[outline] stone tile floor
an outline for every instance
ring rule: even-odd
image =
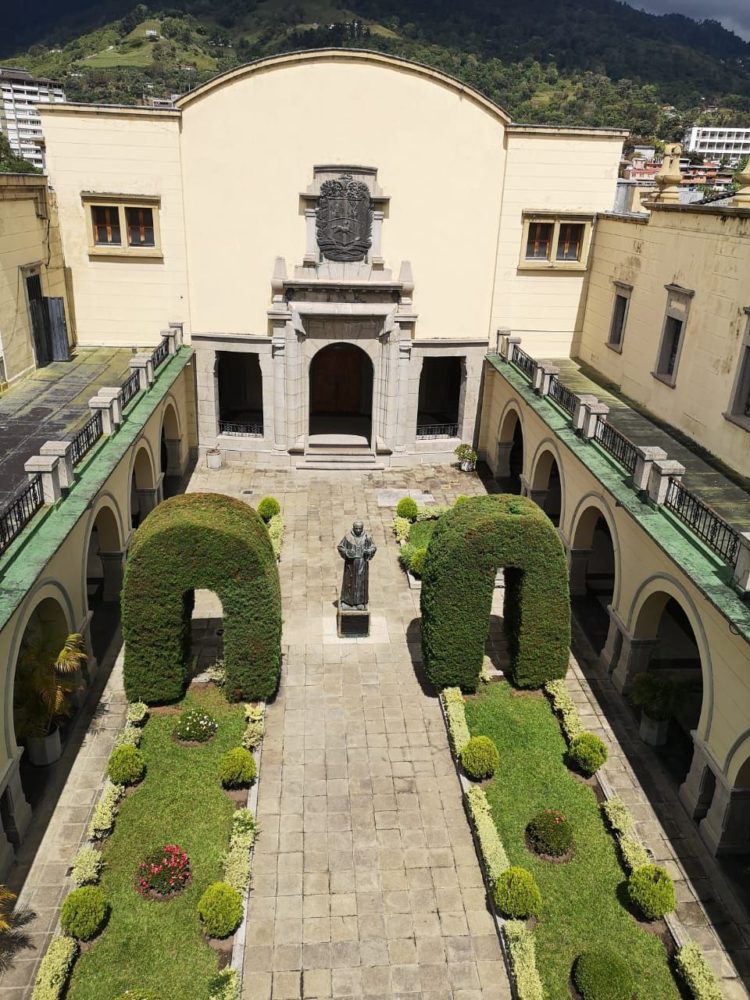
[[[439,503],[486,491],[480,480],[448,468],[370,473],[285,473],[231,467],[214,472],[199,466],[187,488],[228,493],[255,503],[267,492],[281,499],[287,529],[280,567],[284,610],[284,671],[280,693],[268,710],[258,810],[263,833],[257,843],[247,936],[243,1000],[277,1000],[409,996],[409,1000],[509,1000],[511,993],[461,800],[437,700],[421,688],[417,591],[410,591],[397,562],[397,549],[390,527],[394,509],[378,505],[384,489],[425,490]],[[723,916],[727,924],[711,925],[705,910],[722,892],[712,880],[717,871],[666,781],[659,782],[655,812],[630,765],[638,739],[611,687],[580,650],[568,683],[585,719],[611,743],[606,779],[634,808],[643,840],[678,878],[677,929],[702,943],[724,976],[725,1000],[747,997],[726,950],[739,959],[746,953],[747,927],[736,912]],[[22,898],[40,913],[34,946],[0,982],[0,1000],[26,1000],[41,952],[56,925],[60,900],[70,886],[64,873],[77,848],[102,781],[113,734],[122,722],[124,707],[120,672],[116,667],[40,846],[19,864],[12,884],[23,885]],[[338,640],[333,625],[342,565],[334,547],[355,516],[363,517],[380,550],[371,566],[372,635],[366,640]],[[681,838],[690,838],[690,856],[680,849]]]

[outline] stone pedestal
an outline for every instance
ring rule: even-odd
[[[571,549],[569,552],[569,583],[571,596],[585,596],[587,592],[587,569],[592,550],[590,549]]]
[[[711,804],[705,817],[698,826],[701,837],[714,855],[738,853],[746,853],[750,844],[748,833],[750,829],[750,788],[729,788],[723,775],[718,775]]]
[[[641,639],[636,639],[623,631],[621,650],[617,665],[612,675],[613,685],[622,693],[631,687],[635,677],[639,673],[647,671],[653,650],[657,642],[657,638]]]
[[[337,611],[337,633],[340,638],[365,638],[369,636],[370,626],[370,614],[368,610],[346,609],[340,607]]]
[[[679,790],[679,797],[689,815],[696,821],[706,816],[714,794],[716,785],[715,774],[719,773],[721,769],[709,754],[704,744],[693,733],[693,755],[689,772]]]
[[[123,579],[125,555],[125,551],[101,552],[99,554],[104,570],[104,577],[102,598],[104,602],[119,602]]]

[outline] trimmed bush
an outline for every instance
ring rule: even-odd
[[[512,972],[515,983],[518,1000],[544,1000],[544,989],[536,965],[535,943],[533,935],[521,921],[510,920],[503,923],[503,932],[506,942]]]
[[[264,522],[268,523],[271,519],[280,513],[281,509],[280,505],[277,499],[271,496],[264,496],[259,502],[257,506],[257,512]]]
[[[129,550],[122,595],[123,634],[126,643],[124,679],[128,698],[150,704],[177,700],[185,688],[190,651],[190,622],[195,588],[213,590],[221,600],[224,616],[225,693],[230,701],[270,698],[277,688],[281,656],[281,608],[278,567],[266,526],[259,514],[238,499],[211,493],[190,493],[170,498],[159,505],[137,530]]]
[[[61,927],[66,934],[81,941],[88,941],[98,933],[107,919],[109,908],[104,891],[97,886],[84,886],[75,889],[67,896],[62,905],[60,916]]]
[[[225,752],[222,756],[219,763],[219,777],[223,787],[233,789],[249,786],[256,778],[256,765],[252,753],[243,747],[235,747]]]
[[[140,701],[129,703],[127,711],[126,720],[127,724],[134,726],[141,726],[145,724],[149,716],[149,708],[145,703]]]
[[[208,887],[199,900],[197,909],[204,931],[208,936],[216,938],[226,938],[234,932],[242,919],[243,909],[242,899],[239,892],[224,882],[215,882]]]
[[[239,1000],[240,992],[240,980],[238,971],[233,968],[225,968],[214,977],[209,984],[209,1000]]]
[[[628,881],[628,895],[631,902],[647,920],[655,920],[674,910],[676,900],[673,882],[671,878],[663,867],[652,864],[646,864],[636,868],[632,873]]]
[[[398,542],[406,542],[409,536],[412,524],[408,519],[396,516],[393,521],[392,525],[394,533]]]
[[[578,956],[573,966],[573,979],[576,987],[584,1000],[631,1000],[635,989],[635,985],[631,971],[626,959],[610,949],[601,949],[594,951],[586,952]]]
[[[136,784],[142,780],[146,770],[146,763],[144,755],[137,747],[127,744],[123,744],[114,749],[109,759],[107,769],[110,780],[116,785],[130,786]]]
[[[396,509],[396,517],[404,518],[412,522],[416,520],[418,512],[418,506],[416,502],[413,498],[407,496],[400,499],[397,504]]]
[[[64,993],[70,973],[78,953],[78,945],[72,937],[58,936],[52,940],[43,958],[38,971],[32,995],[32,1000],[60,1000]]]
[[[678,974],[687,986],[694,1000],[722,1000],[723,994],[718,978],[708,964],[698,944],[694,942],[689,942],[677,951],[675,958],[675,964]]]
[[[276,559],[280,560],[282,542],[284,533],[284,522],[281,514],[277,514],[268,521],[267,526],[269,536],[274,554]]]
[[[98,802],[93,811],[87,834],[89,838],[96,840],[102,840],[112,831],[122,795],[124,790],[122,786],[109,783],[105,787]]]
[[[565,737],[569,743],[584,730],[583,729],[578,709],[566,688],[564,679],[559,679],[548,682],[545,686],[545,692],[551,700],[554,710],[558,714]]]
[[[182,710],[175,724],[173,732],[177,739],[187,742],[206,742],[214,736],[218,728],[218,724],[213,716],[205,710],[194,708]]]
[[[570,759],[583,774],[591,776],[607,761],[608,751],[604,743],[595,733],[583,732],[573,738],[570,744],[569,751]]]
[[[113,745],[113,749],[126,745],[133,747],[139,747],[143,736],[143,731],[141,727],[128,722],[122,730],[116,734]]]
[[[470,734],[466,719],[464,698],[459,688],[446,688],[441,692],[440,696],[448,723],[449,738],[454,755],[458,757],[464,747],[470,740]]]
[[[475,497],[446,512],[436,523],[425,561],[421,589],[422,645],[426,672],[434,687],[457,686],[466,691],[475,691],[479,682],[488,631],[496,572],[500,566],[506,570],[505,624],[511,661],[510,678],[520,688],[536,688],[567,673],[570,639],[570,609],[567,565],[560,537],[543,511],[528,498],[506,495]]]
[[[536,853],[556,857],[560,857],[566,854],[573,847],[573,832],[571,824],[563,814],[557,810],[549,809],[540,812],[531,819],[526,830],[530,842]]]
[[[491,813],[491,809],[484,790],[477,786],[470,786],[465,793],[465,797],[477,837],[479,841],[480,849],[487,873],[493,886],[497,884],[501,874],[510,868],[509,861]]]
[[[525,919],[539,914],[541,907],[541,893],[531,872],[521,867],[511,867],[500,874],[494,888],[494,901],[500,911],[507,917]]]
[[[460,752],[460,758],[463,769],[468,776],[476,781],[492,777],[499,766],[500,760],[497,748],[493,740],[485,736],[471,737]]]
[[[78,851],[72,865],[72,877],[77,887],[89,884],[95,884],[99,882],[100,877],[103,866],[103,858],[101,853],[93,847],[83,846]]]

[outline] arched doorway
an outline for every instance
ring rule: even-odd
[[[555,527],[559,527],[561,517],[562,501],[561,478],[558,463],[554,454],[549,450],[544,450],[538,458],[531,481],[530,496],[545,512]]]
[[[693,753],[692,731],[698,727],[703,703],[703,674],[700,652],[694,631],[688,616],[680,602],[666,592],[658,591],[649,596],[641,608],[635,624],[633,638],[640,646],[646,669],[669,677],[678,688],[679,694],[674,714],[670,721],[666,744],[657,751],[677,784],[683,782],[689,770]]]
[[[119,601],[123,577],[124,556],[120,531],[116,515],[110,505],[103,505],[98,511],[91,529],[87,551],[86,572],[86,589],[88,609],[91,613],[90,636],[92,651],[97,663],[102,661],[119,627],[120,613]]]
[[[145,445],[141,445],[136,453],[131,476],[131,494],[130,498],[131,518],[131,525],[133,529],[137,528],[147,515],[159,502],[158,490],[151,458]]]
[[[176,494],[179,490],[182,473],[181,442],[179,426],[174,406],[169,402],[164,411],[160,439],[160,470],[162,474],[163,492],[165,498]]]
[[[570,550],[570,590],[574,615],[595,651],[600,653],[606,641],[609,628],[609,617],[608,608],[613,601],[616,572],[616,560],[615,549],[609,524],[597,506],[590,506],[581,513],[573,532]]]
[[[496,477],[502,484],[504,492],[520,494],[522,485],[521,478],[523,474],[524,462],[524,441],[523,430],[518,412],[514,409],[510,409],[505,416],[501,424],[497,449],[497,470]]]
[[[372,431],[373,365],[366,352],[354,344],[338,342],[327,346],[314,356],[310,365],[309,424],[309,436],[333,436],[345,438],[345,444],[371,443]]]

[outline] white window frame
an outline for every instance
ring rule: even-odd
[[[654,369],[651,373],[654,378],[671,388],[675,388],[681,356],[685,341],[689,316],[690,304],[694,295],[694,291],[675,284],[665,284],[668,296]],[[671,375],[662,369],[665,353],[667,346],[666,340],[668,328],[668,322],[671,318],[682,323],[673,369]]]
[[[83,203],[88,236],[88,253],[90,258],[163,259],[160,225],[160,210],[161,200],[159,195],[134,195],[88,192],[83,192],[81,198]],[[152,211],[154,234],[154,246],[130,246],[127,241],[127,229],[126,210],[130,208],[146,208]],[[100,207],[116,210],[118,214],[121,244],[97,244],[94,237],[93,209]]]
[[[750,307],[746,307],[744,311],[747,317],[745,332],[741,344],[735,377],[730,398],[729,410],[723,414],[725,418],[750,432]],[[746,406],[749,412],[745,412]]]
[[[614,290],[609,328],[606,342],[606,346],[611,350],[617,353],[622,353],[623,344],[627,325],[633,286],[624,282],[613,280]],[[615,317],[615,311],[618,297],[625,298],[625,305],[622,322],[620,330],[620,337],[618,342],[613,342],[613,336]]]
[[[555,212],[544,210],[535,211],[524,210],[522,216],[523,224],[518,270],[550,270],[583,271],[587,269],[589,252],[593,230],[594,214]],[[583,226],[583,234],[580,259],[576,260],[556,260],[561,226],[567,224],[575,224]],[[530,226],[534,223],[552,224],[553,228],[549,256],[545,258],[528,258],[526,254]]]

